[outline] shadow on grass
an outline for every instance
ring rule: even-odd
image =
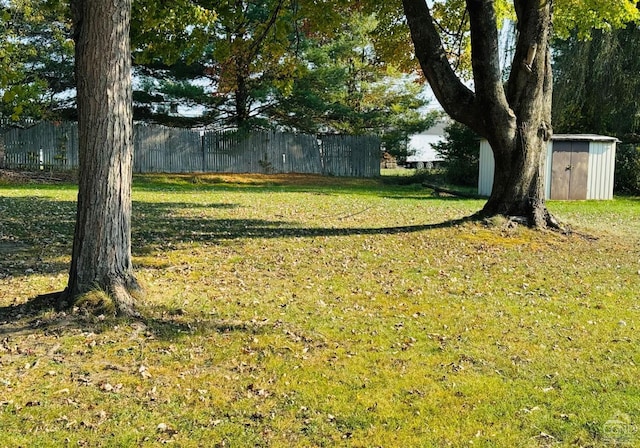
[[[73,314],[56,311],[56,303],[59,292],[37,296],[24,303],[0,307],[0,335],[32,333],[38,331],[58,331],[71,328],[96,331],[96,329],[117,325],[122,320],[116,319],[100,320],[94,316]],[[260,221],[248,223],[244,220],[226,222],[229,230],[222,233],[214,232],[208,237],[219,240],[253,237],[268,238],[307,237],[394,234],[417,232],[456,226],[477,219],[474,215],[462,218],[433,224],[376,228],[273,228]],[[270,328],[266,324],[252,321],[233,321],[206,319],[189,320],[174,310],[142,310],[142,315],[138,320],[158,339],[171,339],[202,331],[211,331],[226,333],[239,331],[254,334],[260,333]]]
[[[293,222],[281,220],[247,219],[222,219],[211,217],[180,216],[182,211],[196,208],[209,209],[231,209],[238,205],[225,203],[197,204],[136,202],[134,206],[132,244],[134,255],[147,255],[163,250],[167,247],[187,243],[218,243],[253,238],[275,239],[280,238],[295,238],[336,237],[358,235],[386,235],[410,233],[453,227],[475,219],[475,215],[442,222],[404,226],[374,227],[305,227]],[[0,198],[0,246],[2,257],[0,261],[0,276],[11,276],[15,277],[64,272],[68,267],[58,257],[70,255],[76,203],[69,201],[59,201],[37,197]]]
[[[173,216],[165,210],[175,210],[180,204],[165,204],[145,203],[137,205],[138,213],[134,218],[132,237],[133,241],[134,255],[150,254],[170,245],[186,243],[218,243],[257,238],[264,239],[334,237],[361,235],[388,235],[410,233],[453,227],[478,219],[477,215],[473,215],[437,223],[432,223],[402,226],[376,227],[315,227],[301,226],[295,222],[280,220],[248,219],[222,219],[207,217],[195,217]],[[445,200],[458,201],[459,197]]]
[[[470,217],[436,223],[406,226],[376,227],[304,227],[294,222],[272,219],[223,219],[208,217],[179,216],[183,211],[197,209],[232,209],[239,206],[231,203],[188,204],[169,202],[150,203],[144,202],[134,202],[132,245],[137,253],[147,253],[159,246],[189,242],[216,242],[246,238],[275,238],[314,237],[410,233],[455,226],[474,218]],[[0,272],[15,260],[22,261],[19,269],[28,270],[27,262],[36,264],[33,271],[51,272],[53,268],[37,270],[38,264],[49,264],[57,269],[63,266],[51,259],[70,254],[77,203],[70,201],[61,201],[36,197],[20,197],[16,198],[0,197],[0,248],[5,247],[0,265]],[[446,198],[455,202],[459,198]]]
[[[40,329],[43,319],[47,318],[45,315],[50,312],[54,311],[57,297],[59,293],[53,293],[51,294],[41,295],[31,299],[24,303],[14,304],[8,305],[0,308],[0,336],[9,333],[21,333]]]
[[[281,324],[267,321],[252,320],[248,321],[187,316],[180,310],[170,309],[164,306],[142,307],[138,318],[124,318],[97,316],[82,312],[60,311],[56,309],[56,302],[60,292],[37,296],[23,303],[0,307],[0,338],[15,335],[26,335],[38,332],[60,335],[66,331],[77,330],[99,333],[119,327],[131,326],[130,336],[135,337],[141,332],[143,336],[161,340],[173,340],[199,333],[217,333],[224,334],[240,332],[255,335],[267,333],[276,329]]]
[[[257,335],[266,333],[275,328],[276,324],[266,321],[253,320],[247,321],[215,318],[202,316],[197,317],[185,315],[182,311],[155,305],[141,309],[141,316],[138,322],[143,324],[149,333],[160,340],[169,340],[197,333],[216,333],[225,334],[238,332]]]
[[[434,194],[430,196],[421,195],[417,195],[405,194],[407,195],[399,194],[395,195],[391,194],[387,194],[382,196],[382,197],[386,199],[399,200],[408,200],[431,201],[436,200],[441,201],[446,200],[447,202],[476,201],[485,201],[489,198],[485,197],[464,197],[452,195],[442,194]]]
[[[335,237],[357,235],[388,235],[418,232],[456,226],[477,218],[472,216],[436,223],[405,226],[377,227],[302,227],[292,222],[276,220],[246,219],[220,219],[208,217],[180,217],[180,211],[196,208],[210,208],[229,209],[238,205],[225,203],[197,204],[136,202],[134,206],[133,246],[136,254],[157,252],[167,243],[174,245],[190,242],[204,242],[217,243],[252,238],[296,238]],[[61,201],[39,197],[0,197],[0,242],[12,249],[0,261],[0,275],[19,277],[66,270],[67,266],[56,260],[60,256],[70,254],[76,205],[74,201]],[[24,303],[8,305],[0,308],[0,335],[6,334],[69,328],[98,328],[106,323],[93,317],[60,312],[55,309],[57,297],[55,293],[35,297]],[[141,322],[159,337],[177,337],[181,334],[191,332],[196,328],[222,332],[237,331],[254,332],[263,330],[254,322],[224,322],[207,319],[190,322],[182,316],[168,316],[161,311],[152,310]],[[46,265],[47,269],[38,267]]]

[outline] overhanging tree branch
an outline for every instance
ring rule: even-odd
[[[403,5],[414,44],[417,58],[426,77],[437,99],[448,114],[455,120],[466,124],[475,130],[481,135],[485,133],[485,125],[475,117],[482,116],[474,92],[462,83],[452,68],[449,62],[441,40],[428,6],[424,0],[403,0]]]
[[[525,0],[515,0],[514,4],[518,22],[517,28],[518,34],[512,67],[507,86],[507,99],[511,107],[518,116],[520,123],[527,123],[536,119],[531,115],[541,113],[550,116],[550,104],[541,105],[535,104],[536,96],[527,94],[534,91],[547,91],[550,95],[552,84],[550,66],[550,56],[548,40],[551,33],[551,1]],[[544,125],[550,129],[550,124],[546,118]]]
[[[502,82],[498,45],[498,36],[494,6],[492,1],[467,0],[467,8],[469,16],[471,36],[473,76],[477,98],[482,103],[492,108],[508,108]]]
[[[511,140],[515,137],[516,125],[516,117],[508,103],[503,85],[500,65],[497,22],[494,1],[476,0],[466,0],[469,17],[471,36],[473,75],[477,100],[485,112],[481,117],[485,129],[500,129],[497,137],[507,141]],[[486,133],[479,132],[481,136],[487,137]]]

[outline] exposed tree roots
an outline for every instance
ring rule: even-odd
[[[89,312],[98,313],[112,313],[121,317],[131,317],[136,318],[141,316],[135,307],[136,299],[143,295],[143,290],[133,275],[125,279],[118,277],[111,277],[102,282],[84,290],[72,292],[68,288],[59,294],[57,304],[59,309],[72,309],[79,306]]]
[[[547,229],[563,233],[567,233],[567,229],[549,212],[544,201],[533,199],[518,201],[495,201],[490,198],[483,209],[478,214],[483,218],[487,218],[500,215],[505,217],[510,220],[529,227],[539,229]]]
[[[135,306],[135,296],[140,294],[141,290],[136,281],[134,288],[129,284],[126,285],[122,282],[115,282],[107,288],[109,296],[113,302],[116,311],[116,315],[124,317],[139,317],[140,315]]]

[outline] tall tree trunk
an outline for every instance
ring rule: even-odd
[[[130,315],[135,313],[131,292],[140,289],[133,273],[131,250],[131,202],[132,156],[133,151],[131,61],[129,31],[131,0],[73,0],[72,5],[75,25],[78,122],[80,155],[79,160],[79,187],[76,224],[68,286],[61,299],[69,306],[82,294],[96,288],[106,291],[112,298],[119,314]]]
[[[551,31],[552,9],[551,1],[542,2],[526,0],[516,0],[514,4],[518,20],[517,28],[518,36],[510,77],[507,83],[506,96],[509,108],[516,117],[516,133],[504,133],[499,126],[486,136],[493,149],[495,162],[495,172],[492,193],[482,212],[488,215],[502,214],[522,216],[526,217],[532,226],[541,227],[558,225],[546,208],[544,186],[544,168],[548,141],[551,137],[552,81],[552,69],[549,43]]]
[[[540,227],[557,224],[546,208],[542,175],[547,142],[551,135],[551,95],[552,77],[549,47],[549,37],[551,29],[552,1],[515,0],[514,4],[518,21],[518,38],[510,77],[505,87],[501,73],[496,14],[493,0],[466,0],[471,30],[472,64],[475,92],[468,89],[455,74],[447,59],[438,31],[425,0],[402,0],[419,62],[439,102],[452,118],[467,125],[487,139],[493,150],[495,162],[495,174],[491,196],[482,211],[484,215],[516,215],[526,217],[530,225]]]

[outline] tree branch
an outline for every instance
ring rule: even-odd
[[[499,107],[506,107],[506,99],[502,85],[498,45],[498,36],[494,6],[492,2],[477,0],[467,0],[467,9],[469,13],[470,28],[471,32],[472,64],[476,94],[482,102],[489,102],[489,97],[500,102]]]
[[[516,117],[508,104],[503,84],[500,66],[497,21],[494,5],[494,1],[478,0],[466,0],[471,32],[472,64],[475,87],[478,102],[482,105],[483,112],[482,117],[486,127],[492,129],[499,129],[498,133],[503,135],[499,138],[507,140],[512,139],[515,134],[516,124]]]
[[[403,6],[415,48],[416,56],[427,79],[436,97],[446,112],[455,120],[467,125],[482,135],[486,134],[484,123],[476,117],[482,117],[474,92],[464,85],[455,73],[449,62],[441,40],[428,6],[425,0],[403,0]]]
[[[441,25],[439,21],[434,19],[434,24],[441,34],[441,35],[446,36],[445,40],[450,38],[453,42],[449,51],[455,58],[454,67],[453,66],[454,71],[457,70],[460,65],[460,60],[462,55],[467,13],[466,7],[458,27],[456,31],[450,31]],[[455,52],[453,49],[455,46]]]
[[[278,16],[284,4],[284,0],[279,0],[268,22],[264,25],[263,33],[255,38],[253,42],[249,48],[249,52],[251,59],[255,58],[259,52],[263,42],[271,29],[275,24]]]
[[[550,91],[551,87],[550,73],[548,66],[550,62],[549,47],[549,41],[551,22],[551,2],[532,0],[515,0],[514,4],[518,22],[518,36],[510,75],[507,86],[507,98],[511,106],[521,120],[528,121],[528,117],[521,115],[521,111],[528,110],[536,112],[540,107],[531,107],[527,100],[535,97],[525,93],[535,89],[544,89]],[[546,109],[545,114],[550,113]]]

